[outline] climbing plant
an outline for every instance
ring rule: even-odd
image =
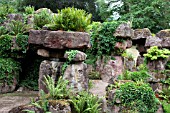
[[[11,85],[15,77],[18,81],[19,77],[19,74],[21,70],[21,68],[20,63],[14,60],[15,59],[7,58],[0,58],[0,82],[3,83],[5,82],[9,85]]]

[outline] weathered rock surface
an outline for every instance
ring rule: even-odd
[[[137,40],[143,38],[145,38],[146,40],[147,37],[152,35],[150,30],[147,28],[143,28],[145,29],[135,29],[134,32],[134,37],[133,35],[132,40]]]
[[[77,51],[77,53],[73,59],[71,60],[74,61],[82,61],[86,60],[87,55],[83,52],[79,51]],[[64,54],[64,58],[68,59],[68,55],[69,56],[67,52]]]
[[[165,66],[167,62],[167,59],[159,59],[157,60],[150,61],[149,59],[147,65],[148,67],[151,71],[156,70],[160,70],[158,71],[165,70]]]
[[[131,29],[130,24],[126,23],[122,23],[124,24],[120,24],[117,28],[114,34],[112,34],[116,37],[129,38],[131,38],[133,36],[134,32],[132,28]]]
[[[170,38],[170,29],[164,29],[166,30],[162,30],[157,33],[156,34],[157,37],[162,38]]]
[[[52,50],[42,49],[38,49],[37,52],[37,54],[44,57],[57,58],[64,58],[64,54],[65,50],[60,51],[62,50]]]
[[[20,14],[9,14],[7,16],[8,22],[9,24],[12,20],[19,21],[23,22],[23,16]]]
[[[72,87],[74,91],[78,91],[87,90],[88,88],[88,75],[86,74],[87,64],[86,64],[82,62],[79,62],[75,64],[69,64],[66,69],[64,73],[63,78],[69,81],[69,87]]]
[[[161,39],[158,37],[152,36],[148,36],[150,37],[147,37],[145,45],[145,47],[150,47],[155,46],[162,47],[162,39]]]
[[[80,32],[75,32],[59,31],[55,31],[39,30],[30,30],[29,39],[28,41],[30,44],[41,45],[44,47],[55,49],[64,49],[68,48],[73,49],[79,49],[86,48],[90,47],[90,37],[88,33]]]
[[[132,47],[132,41],[131,40],[127,40],[123,42],[116,42],[115,47],[116,48],[126,50],[124,49],[128,48]]]
[[[52,61],[48,61],[46,60],[44,61],[40,64],[39,75],[39,81],[38,79],[39,86],[39,90],[42,90],[40,89],[44,90],[45,93],[49,92],[48,91],[46,88],[46,87],[43,82],[44,82],[44,77],[48,75],[51,76],[55,81],[57,76],[58,78],[61,74],[61,67],[63,64],[63,62]]]
[[[14,78],[12,84],[10,84],[10,85],[6,82],[0,84],[0,93],[4,93],[13,92],[15,89],[17,85],[17,83],[18,83],[16,78]]]
[[[161,44],[163,48],[170,48],[170,37],[165,37],[167,38],[162,38],[162,40]]]
[[[114,60],[108,59],[103,57],[102,59],[98,59],[96,62],[96,71],[100,72],[102,80],[105,82],[110,82],[110,79],[116,80],[118,76],[119,75],[123,73],[123,60],[121,56],[112,56],[116,59]],[[106,60],[107,62],[104,61]]]
[[[55,101],[51,100],[53,101],[49,101],[49,111],[52,113],[71,113],[71,108],[69,103],[65,100],[53,100]]]

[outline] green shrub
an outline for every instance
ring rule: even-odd
[[[165,49],[160,49],[156,46],[152,46],[154,47],[149,47],[151,48],[147,50],[147,54],[144,54],[145,58],[149,59],[150,60],[156,60],[161,58],[164,59],[168,58],[170,55],[170,50],[163,48]]]
[[[35,10],[34,11],[34,6],[27,6],[24,8],[25,12],[24,12],[26,15],[33,14]]]
[[[29,25],[26,25],[26,24],[22,22],[17,20],[18,21],[12,20],[9,24],[10,29],[9,27],[10,33],[11,35],[15,35],[15,36],[20,33],[23,34],[27,32],[28,32],[29,28]]]
[[[53,30],[57,30],[72,31],[85,31],[87,26],[91,23],[91,19],[92,15],[87,13],[83,10],[77,9],[75,8],[70,8],[70,7],[60,10],[58,10],[58,14],[53,16],[53,21],[55,22],[51,23],[55,25],[51,25],[51,29]]]
[[[162,102],[164,112],[166,113],[170,113],[170,104],[165,101]]]
[[[35,27],[34,25],[35,29],[40,29],[46,24],[47,24],[51,23],[52,19],[52,15],[53,14],[49,13],[48,9],[42,9],[39,13],[35,14],[34,15],[34,21]]]
[[[4,35],[0,36],[0,49],[1,47],[0,52],[0,57],[9,57],[10,55],[12,43],[11,42],[13,37],[9,35]]]
[[[149,113],[155,113],[157,109],[157,105],[159,101],[157,99],[154,94],[153,90],[152,89],[148,84],[140,82],[134,83],[136,82],[126,82],[128,83],[121,84],[119,89],[116,90],[115,96],[113,102],[114,104],[116,100],[116,99],[120,99],[122,107],[123,106],[125,106],[125,108],[130,109],[134,111],[137,111],[141,113],[141,112],[144,113],[142,112]]]
[[[8,30],[3,26],[0,26],[0,36],[3,35],[7,34]]]
[[[15,77],[18,81],[19,77],[19,74],[21,70],[21,68],[20,63],[10,58],[0,58],[0,79],[1,83],[2,83],[6,82],[9,86],[13,81]]]
[[[28,35],[18,34],[17,34],[16,38],[16,42],[20,49],[19,50],[23,52],[21,53],[26,53],[26,52],[28,45]]]

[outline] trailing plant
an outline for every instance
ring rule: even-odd
[[[67,67],[75,57],[78,51],[79,50],[69,50],[71,51],[66,51],[66,53],[68,56],[67,61],[63,64],[62,69],[62,75],[63,75]]]
[[[1,83],[8,83],[6,84],[10,85],[13,83],[14,77],[17,81],[19,78],[19,74],[21,70],[21,68],[20,63],[10,58],[0,58],[0,79]]]
[[[117,99],[120,99],[121,103],[121,105],[125,106],[125,108],[140,112],[153,113],[155,113],[157,109],[158,102],[159,102],[157,98],[156,98],[154,93],[152,89],[148,84],[141,82],[126,82],[128,83],[121,84],[119,89],[116,90],[115,96],[113,100],[113,104],[115,103]]]
[[[81,31],[81,32],[85,31],[87,26],[91,23],[91,19],[92,15],[87,13],[86,11],[75,8],[72,7],[71,9],[70,7],[60,10],[58,10],[58,14],[53,16],[53,23],[50,23],[54,25],[52,29],[53,30],[57,30],[72,31]]]
[[[26,53],[26,52],[28,45],[28,35],[18,34],[17,34],[16,38],[16,42],[22,52],[22,53]]]
[[[102,109],[99,108],[101,104],[100,103],[100,99],[98,97],[88,93],[89,92],[80,92],[77,96],[72,98],[71,101],[71,102],[73,105],[73,107],[72,112],[75,113],[100,113],[100,110]]]
[[[69,81],[66,80],[61,77],[59,78],[55,86],[55,82],[52,77],[46,76],[45,79],[44,83],[46,86],[48,90],[48,99],[66,99],[70,97],[71,95],[70,96],[71,91],[68,87],[67,89],[67,86],[69,82]]]
[[[145,58],[149,59],[150,60],[157,60],[161,58],[164,59],[168,58],[170,55],[170,50],[163,48],[164,49],[159,49],[158,46],[152,46],[154,47],[149,47],[151,48],[147,50],[147,54],[144,54]]]
[[[0,37],[0,49],[1,47],[0,52],[0,56],[3,57],[9,57],[10,55],[12,43],[11,42],[13,37],[9,35],[3,35],[1,36]]]
[[[106,55],[111,55],[111,52],[118,50],[114,48],[117,41],[118,42],[122,42],[125,40],[118,38],[114,37],[113,34],[118,26],[122,23],[123,23],[125,22],[117,21],[113,21],[111,22],[105,22],[101,24],[94,24],[94,26],[91,33],[91,38],[92,48],[91,50],[92,54],[96,55],[97,53],[97,56]]]
[[[15,35],[15,36],[20,33],[23,34],[27,32],[28,32],[29,28],[29,25],[26,25],[26,24],[22,22],[17,20],[18,21],[12,20],[9,24],[9,28],[10,26],[9,30],[11,35]]]
[[[8,31],[4,26],[0,26],[0,36],[3,35],[7,34],[8,32]]]
[[[52,19],[52,15],[49,11],[48,9],[42,9],[39,13],[35,14],[34,15],[34,23],[35,27],[34,25],[35,29],[40,29],[46,24],[47,24],[51,23]]]

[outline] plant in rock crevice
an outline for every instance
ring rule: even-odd
[[[159,49],[158,46],[152,46],[154,47],[149,47],[151,48],[147,50],[147,54],[144,54],[144,57],[150,60],[157,60],[163,58],[161,59],[165,59],[169,57],[170,55],[170,50],[163,48],[164,49]]]
[[[67,67],[75,57],[78,51],[79,50],[69,50],[71,51],[66,51],[66,53],[68,56],[68,57],[67,61],[63,64],[62,69],[62,75],[63,75]]]

